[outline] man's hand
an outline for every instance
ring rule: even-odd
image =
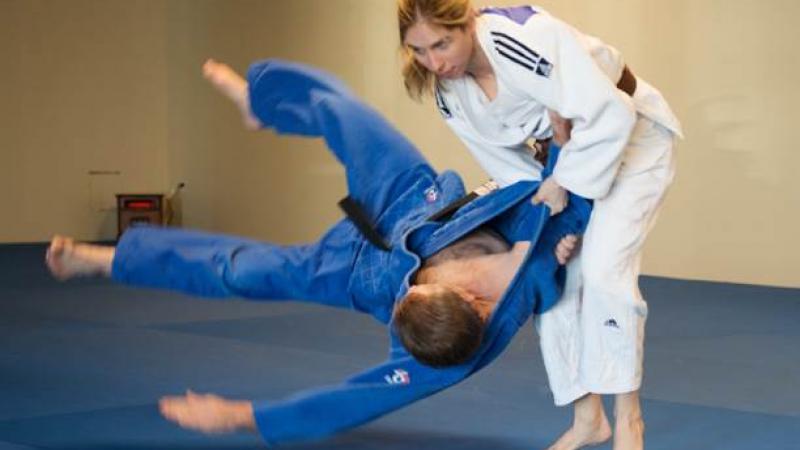
[[[572,124],[571,120],[563,118],[559,114],[552,110],[548,110],[550,120],[553,132],[553,139],[559,147],[563,147],[571,138]]]
[[[550,209],[551,215],[555,215],[563,211],[567,204],[568,198],[567,191],[556,182],[552,177],[548,177],[539,187],[538,191],[532,199],[532,203],[536,205],[540,203],[545,203]]]
[[[256,426],[252,406],[249,401],[233,400],[228,400],[213,394],[197,394],[188,390],[185,396],[170,396],[162,397],[159,402],[159,408],[162,415],[166,418],[185,428],[194,430],[209,434],[226,433],[242,430],[256,431]]]
[[[555,250],[555,255],[560,265],[565,265],[574,255],[578,246],[579,240],[578,236],[569,234],[562,238],[559,242]]]

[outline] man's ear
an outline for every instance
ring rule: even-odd
[[[478,300],[478,298],[476,295],[469,291],[460,287],[454,286],[448,286],[448,290],[449,289],[455,292],[466,301],[469,303],[472,303]]]
[[[483,322],[487,322],[493,311],[495,306],[493,302],[481,297],[473,296],[473,300],[468,300],[471,306],[478,314]]]

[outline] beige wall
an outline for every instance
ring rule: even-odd
[[[0,0],[0,56],[8,63],[0,73],[0,124],[0,188],[8,194],[0,218],[0,242],[43,241],[55,230],[91,240],[113,236],[113,214],[105,210],[108,193],[118,190],[164,190],[177,181],[185,181],[184,221],[192,226],[287,242],[310,240],[340,216],[334,204],[344,193],[344,182],[337,164],[318,142],[241,131],[235,109],[210,89],[199,76],[199,67],[208,55],[228,62],[242,72],[253,59],[276,56],[309,62],[335,72],[424,149],[436,167],[459,169],[472,186],[485,177],[429,105],[407,101],[399,80],[392,0],[71,0]],[[644,272],[666,276],[800,287],[800,246],[793,231],[800,216],[800,185],[791,175],[800,160],[791,140],[798,94],[792,85],[800,67],[793,45],[800,37],[791,20],[800,12],[800,4],[789,0],[671,0],[554,0],[541,3],[552,12],[621,49],[634,71],[662,90],[682,120],[687,137],[679,148],[679,176],[645,253]],[[120,175],[87,175],[90,170],[120,171]]]
[[[0,242],[41,241],[57,230],[84,238],[111,237],[116,226],[113,193],[132,189],[161,189],[165,181],[166,132],[165,14],[162,3],[147,1],[55,1],[25,0],[0,2],[0,57],[3,62],[0,74],[0,184],[3,194],[3,206],[0,213]]]

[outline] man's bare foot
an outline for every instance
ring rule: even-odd
[[[599,396],[594,394],[590,394],[576,401],[575,408],[575,415],[572,427],[565,432],[557,441],[548,448],[548,450],[576,450],[588,446],[597,445],[607,441],[611,436],[611,430]]]
[[[213,394],[198,394],[188,390],[185,396],[169,396],[161,398],[159,402],[159,408],[161,415],[184,428],[191,429],[210,434],[234,432],[240,430],[255,431],[256,428],[252,405],[249,401],[237,400],[229,400]]]
[[[52,275],[56,278],[63,281],[77,276],[110,275],[114,252],[115,248],[81,243],[75,243],[72,238],[56,235],[52,239],[46,254],[46,264]]]
[[[617,417],[615,420],[613,450],[643,450],[644,446],[644,423],[640,416],[639,417],[623,418]]]
[[[220,63],[212,59],[208,59],[204,64],[202,68],[204,77],[220,92],[236,104],[242,115],[245,128],[252,130],[256,130],[261,128],[261,124],[250,110],[248,92],[248,86],[247,81],[226,64]]]

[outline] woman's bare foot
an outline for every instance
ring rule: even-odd
[[[622,418],[618,417],[615,420],[613,450],[642,450],[644,447],[644,423],[641,417]]]
[[[242,115],[245,128],[252,130],[256,130],[262,127],[258,119],[252,113],[249,106],[248,87],[247,81],[226,64],[220,63],[212,59],[208,59],[204,64],[202,69],[204,77],[220,92],[236,104]]]
[[[590,394],[576,401],[575,406],[575,415],[572,427],[565,432],[557,441],[548,448],[548,450],[576,450],[588,446],[600,444],[607,441],[611,436],[611,431],[609,423],[604,411],[600,396],[595,394]]]
[[[52,239],[46,254],[46,264],[52,275],[56,278],[63,281],[78,276],[92,276],[97,275],[110,276],[112,263],[115,250],[111,247],[80,243],[75,243],[72,238],[56,235]]]

